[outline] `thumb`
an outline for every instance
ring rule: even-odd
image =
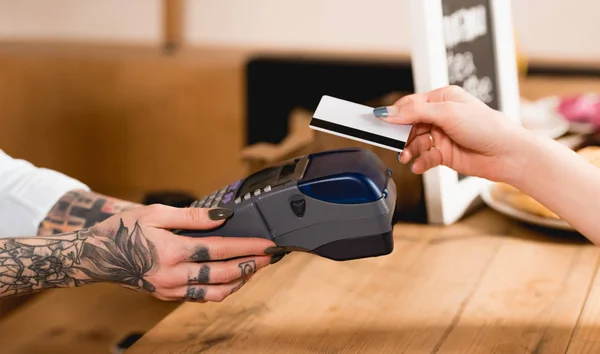
[[[420,107],[428,103],[449,103],[453,102],[467,104],[485,105],[484,103],[476,98],[460,87],[455,85],[450,85],[427,92],[417,93],[412,94],[402,97],[391,106],[375,108],[373,112],[374,115],[380,118],[386,119],[398,117],[401,109],[405,111],[412,109],[415,107]],[[426,123],[421,121],[413,123],[409,122],[405,123],[394,121],[394,123],[401,124],[405,124]]]
[[[395,124],[415,125],[420,123],[433,125],[437,126],[443,130],[445,130],[454,125],[460,119],[459,115],[462,103],[452,102],[427,102],[409,101],[407,103],[388,107],[388,116],[382,118],[384,121]]]
[[[142,217],[146,225],[168,229],[196,230],[211,229],[219,226],[234,213],[229,209],[221,208],[214,208],[210,209],[204,208],[179,208],[162,205],[153,205],[139,209],[143,213]]]

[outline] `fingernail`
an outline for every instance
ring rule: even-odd
[[[398,162],[401,162],[401,158],[402,152],[401,152],[397,154],[397,158]]]
[[[266,254],[269,255],[273,255],[283,253],[285,253],[285,249],[280,247],[269,247],[264,250],[265,255]]]
[[[270,261],[270,264],[274,264],[280,261],[286,254],[287,253],[282,253],[272,256],[272,257]]]
[[[208,211],[209,218],[214,221],[227,219],[233,215],[233,211],[231,209],[221,208],[216,208]]]
[[[383,106],[382,107],[378,107],[373,110],[373,114],[377,117],[383,118],[387,118],[388,116],[388,111],[387,107]]]
[[[410,166],[410,170],[413,174],[414,172],[414,164],[411,164]]]

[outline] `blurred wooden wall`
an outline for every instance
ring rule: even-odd
[[[146,191],[161,189],[183,189],[198,193],[206,193],[242,175],[243,171],[238,152],[243,144],[243,69],[245,56],[239,52],[211,51],[180,52],[166,56],[160,48],[107,48],[96,46],[87,48],[80,45],[18,45],[2,44],[0,48],[0,148],[15,157],[26,159],[38,165],[58,170],[89,184],[94,190],[111,195],[138,201]]]

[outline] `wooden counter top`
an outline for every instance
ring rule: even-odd
[[[128,353],[477,353],[596,353],[600,351],[600,280],[597,274],[600,250],[578,235],[540,230],[523,225],[485,208],[453,226],[446,227],[400,224],[395,229],[395,251],[389,256],[339,263],[306,254],[290,254],[279,263],[261,271],[244,288],[221,303],[183,304],[145,335]]]

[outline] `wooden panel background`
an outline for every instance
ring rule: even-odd
[[[205,193],[240,176],[243,170],[238,154],[242,144],[243,56],[236,52],[217,51],[175,56],[163,56],[160,49],[62,48],[54,47],[32,49],[28,46],[4,46],[0,51],[0,147],[13,156],[26,159],[38,165],[58,170],[89,184],[96,191],[137,201],[148,190],[167,188],[185,189],[197,193]]]

